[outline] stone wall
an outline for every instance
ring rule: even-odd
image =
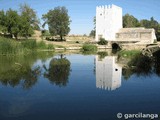
[[[137,28],[122,28],[122,30],[121,28],[117,34],[116,32],[116,41],[135,41],[145,43],[153,43],[156,38],[154,29]]]

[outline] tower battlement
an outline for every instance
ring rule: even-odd
[[[101,37],[107,40],[115,40],[115,33],[119,31],[118,30],[122,28],[122,8],[121,8],[117,6],[112,4],[113,5],[97,6],[96,9],[96,41],[98,41]]]

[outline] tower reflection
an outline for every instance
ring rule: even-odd
[[[96,87],[99,88],[107,90],[114,90],[120,87],[121,85],[121,79],[122,71],[122,67],[117,64],[116,61],[116,56],[107,56],[102,59],[98,58],[100,57],[98,56],[95,57],[96,65]]]

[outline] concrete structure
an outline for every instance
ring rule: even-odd
[[[155,39],[156,41],[155,30],[153,29],[146,29],[143,27],[139,27],[141,28],[123,28],[119,30],[116,34],[116,41],[126,41],[131,42],[129,41],[134,42],[141,43],[146,44],[144,43],[149,44],[154,42]]]
[[[96,41],[98,41],[101,37],[106,39],[107,40],[115,40],[115,33],[119,31],[120,28],[122,28],[122,8],[119,7],[114,5],[110,5],[106,6],[98,6],[96,9]]]
[[[122,71],[122,67],[117,64],[116,61],[116,57],[114,56],[108,56],[101,60],[98,56],[95,57],[96,65],[96,87],[98,88],[110,90],[114,90],[120,87],[121,85],[121,79]]]
[[[103,38],[109,42],[113,43],[114,41],[119,42],[127,41],[130,42],[136,42],[139,44],[149,44],[154,43],[154,40],[156,40],[155,31],[154,29],[148,29],[140,27],[141,28],[122,28],[122,8],[119,7],[114,5],[108,6],[98,6],[96,9],[96,41],[99,41],[99,38]]]

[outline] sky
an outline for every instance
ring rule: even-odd
[[[152,17],[160,23],[160,0],[0,0],[0,10],[7,10],[10,8],[17,10],[19,9],[19,5],[22,4],[26,3],[37,12],[38,18],[41,19],[43,14],[46,14],[49,10],[54,9],[54,7],[60,6],[64,6],[68,9],[68,13],[72,22],[71,21],[70,26],[71,30],[69,34],[81,34],[81,35],[85,34],[89,34],[92,29],[94,28],[93,19],[96,14],[96,6],[109,5],[113,4],[123,8],[123,14],[124,16],[127,12],[128,13],[140,20],[143,19],[149,19]],[[41,21],[41,23],[42,25],[44,21],[43,20],[39,20]]]

